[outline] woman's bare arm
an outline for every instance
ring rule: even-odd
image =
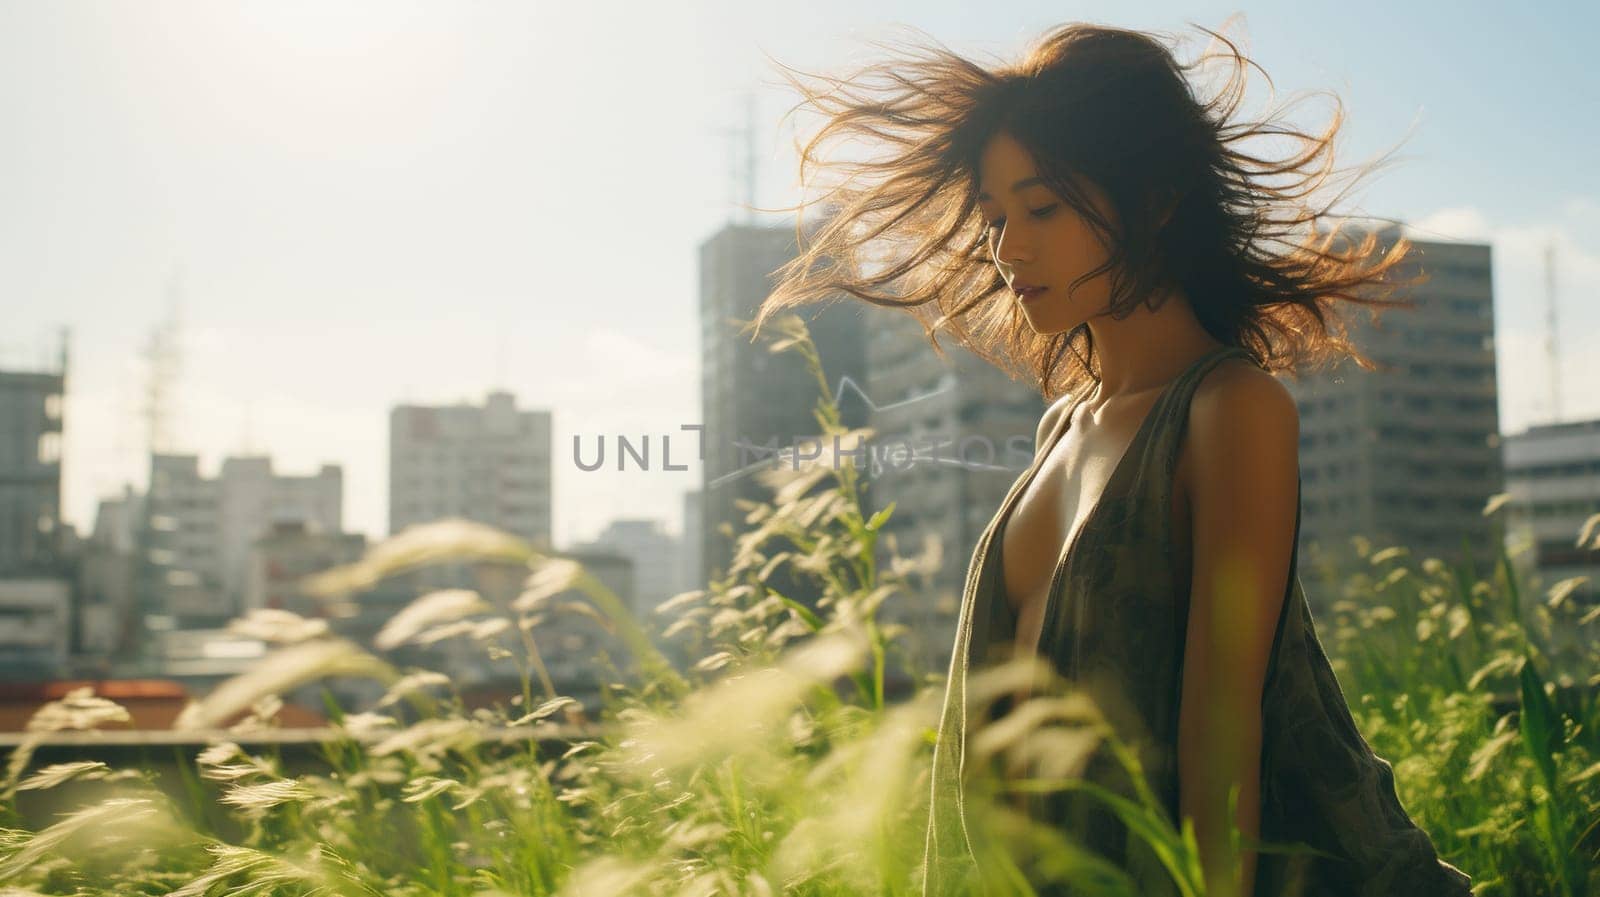
[[[1235,821],[1244,836],[1259,838],[1260,792],[1261,706],[1266,666],[1287,585],[1298,496],[1298,414],[1290,392],[1268,373],[1252,367],[1222,365],[1201,383],[1191,405],[1187,445],[1190,455],[1189,493],[1192,525],[1193,571],[1183,670],[1178,745],[1180,812],[1193,820],[1209,894],[1224,897],[1251,894],[1255,865],[1254,850],[1234,851],[1227,831],[1229,789],[1239,787]]]

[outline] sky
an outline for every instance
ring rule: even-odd
[[[1398,146],[1399,159],[1358,194],[1351,210],[1406,221],[1418,237],[1480,240],[1493,245],[1502,429],[1509,433],[1549,419],[1543,248],[1556,246],[1563,420],[1600,415],[1600,195],[1592,148],[1600,143],[1600,79],[1588,59],[1600,16],[1594,4],[1382,3],[950,2],[946,0],[628,3],[468,2],[25,2],[0,0],[0,301],[0,367],[33,366],[54,352],[62,327],[71,333],[64,458],[64,515],[82,531],[91,526],[97,500],[146,480],[143,349],[157,325],[176,312],[182,359],[167,395],[173,449],[198,454],[207,474],[229,453],[271,453],[279,473],[311,473],[324,461],[344,465],[346,527],[376,537],[387,532],[387,410],[397,402],[478,402],[495,387],[553,415],[556,544],[592,538],[614,517],[656,517],[679,529],[683,492],[697,488],[702,470],[581,471],[572,460],[572,438],[661,435],[699,421],[696,247],[726,221],[743,218],[732,184],[733,130],[746,123],[746,96],[755,95],[756,205],[775,209],[801,200],[790,131],[778,121],[795,100],[770,59],[807,71],[835,72],[882,56],[869,41],[929,37],[977,58],[1011,58],[1055,24],[1076,20],[1187,34],[1190,23],[1229,30],[1272,77],[1279,96],[1326,88],[1339,95],[1346,115],[1341,162],[1362,162]],[[1296,120],[1316,125],[1329,107],[1313,100]]]

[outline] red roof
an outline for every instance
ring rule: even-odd
[[[104,679],[100,680],[59,680],[28,682],[0,682],[0,701],[41,700],[46,702],[61,699],[74,689],[89,686],[95,695],[112,700],[126,699],[187,698],[188,692],[178,681],[155,679]]]
[[[129,712],[131,723],[106,723],[104,729],[169,730],[177,716],[192,698],[183,684],[172,680],[152,679],[104,679],[25,682],[0,682],[0,731],[23,732],[28,721],[43,704],[60,699],[73,689],[89,686],[95,695],[119,703]],[[278,714],[279,724],[286,727],[314,727],[328,724],[326,718],[316,711],[286,703]],[[245,716],[247,712],[243,711],[223,723],[230,724]]]

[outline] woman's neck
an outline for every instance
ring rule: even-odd
[[[1126,318],[1117,321],[1105,313],[1088,321],[1101,379],[1095,401],[1163,386],[1177,376],[1197,358],[1223,344],[1206,331],[1195,316],[1187,297],[1179,288],[1164,293],[1159,307],[1153,310],[1142,304]]]

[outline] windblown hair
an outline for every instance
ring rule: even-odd
[[[1218,48],[1183,66],[1159,38],[1143,32],[1072,23],[1048,32],[1019,63],[986,68],[941,46],[920,47],[842,78],[814,76],[829,88],[815,91],[780,64],[785,78],[805,97],[789,114],[809,105],[824,115],[823,125],[799,151],[802,189],[809,163],[847,175],[819,200],[826,213],[820,226],[807,227],[804,201],[795,209],[799,255],[775,271],[776,283],[747,332],[782,310],[845,296],[911,312],[940,353],[936,330],[951,330],[969,350],[1052,399],[1100,377],[1088,325],[1063,333],[1039,335],[1028,326],[990,255],[988,229],[978,206],[978,159],[992,136],[1007,132],[1029,151],[1046,183],[1093,227],[1111,250],[1108,263],[1085,277],[1109,271],[1110,313],[1120,320],[1175,285],[1185,292],[1199,321],[1216,340],[1243,348],[1271,372],[1348,355],[1369,371],[1375,366],[1349,343],[1337,303],[1365,304],[1375,320],[1382,306],[1411,304],[1395,298],[1391,272],[1410,248],[1403,236],[1381,242],[1371,229],[1352,239],[1332,210],[1365,171],[1324,203],[1315,202],[1332,178],[1350,174],[1333,167],[1333,144],[1344,117],[1336,96],[1333,118],[1322,133],[1305,133],[1278,121],[1282,108],[1260,120],[1235,121],[1251,67],[1266,74],[1226,37],[1201,27]],[[890,149],[889,154],[829,163],[817,154],[828,141],[853,138]],[[1231,67],[1216,96],[1202,102],[1189,79],[1215,58]],[[1115,213],[1115,223],[1101,216],[1076,181],[1082,177],[1100,189]],[[1276,143],[1288,146],[1277,158],[1261,153]]]

